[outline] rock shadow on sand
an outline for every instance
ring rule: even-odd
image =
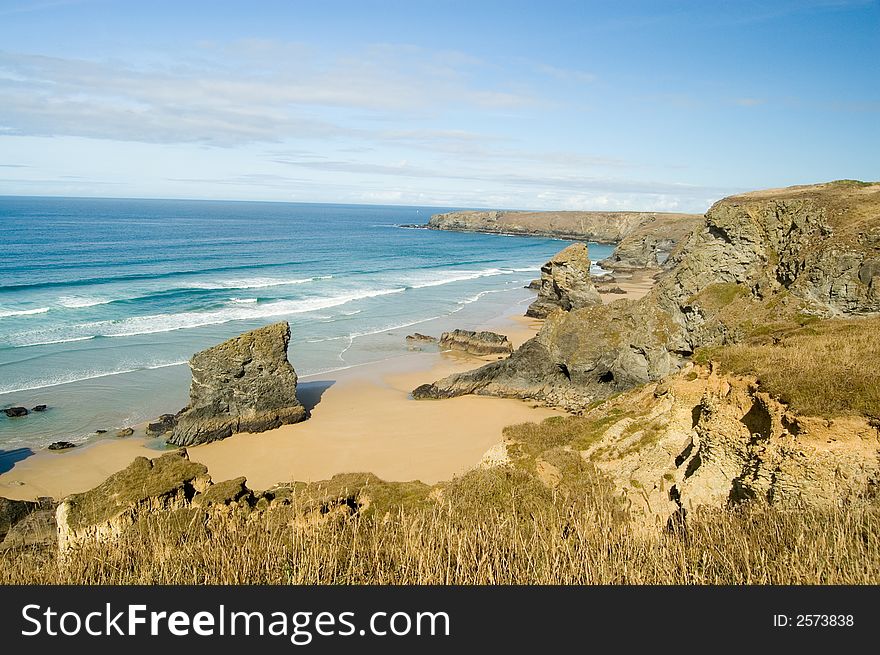
[[[15,464],[35,454],[31,448],[19,448],[12,450],[0,450],[0,474],[6,473],[14,468]]]
[[[334,380],[320,380],[322,381],[300,382],[297,384],[296,395],[300,403],[311,413],[320,402],[324,392],[336,383]]]

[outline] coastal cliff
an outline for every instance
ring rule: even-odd
[[[433,215],[426,225],[427,229],[539,236],[614,244],[619,244],[613,255],[606,261],[610,268],[654,268],[663,264],[677,245],[702,219],[701,215],[678,213],[647,212],[550,211],[459,211]]]
[[[740,342],[751,336],[796,327],[820,318],[880,313],[880,227],[877,220],[880,203],[880,185],[840,182],[743,194],[718,201],[707,213],[701,228],[691,233],[668,263],[669,270],[644,298],[559,312],[550,316],[539,334],[505,360],[441,380],[419,394],[423,397],[447,397],[471,393],[536,399],[578,411],[596,399],[670,375],[681,369],[698,347]]]
[[[644,298],[551,313],[539,334],[506,359],[417,388],[416,398],[445,398],[470,393],[531,399],[566,408],[578,416],[520,431],[490,457],[489,465],[506,464],[521,466],[553,487],[565,478],[563,450],[603,471],[639,513],[665,520],[704,506],[716,508],[752,500],[796,508],[835,507],[873,496],[880,474],[880,379],[872,363],[880,354],[876,335],[880,329],[880,184],[840,182],[750,193],[722,199],[707,212],[702,228],[692,233],[670,260],[669,269]]]

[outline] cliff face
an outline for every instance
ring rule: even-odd
[[[691,232],[703,223],[703,216],[678,214],[655,214],[624,237],[617,245],[611,256],[599,262],[601,267],[617,271],[650,268],[663,268],[670,261],[670,257],[676,249]]]
[[[669,242],[677,243],[685,233],[699,221],[700,215],[669,213],[642,212],[555,211],[467,211],[451,212],[432,216],[427,225],[429,229],[527,235],[609,243],[621,242],[630,235],[643,233],[643,229],[655,234],[659,255],[650,251],[640,256],[650,267],[651,262],[666,258]],[[648,240],[642,245],[649,250],[652,242]],[[626,259],[635,254],[633,247]]]
[[[880,185],[843,182],[750,193],[721,200],[707,212],[702,227],[691,233],[667,264],[669,270],[643,299],[560,312],[549,317],[539,335],[525,344],[508,359],[438,381],[421,393],[422,397],[446,397],[469,393],[534,398],[580,411],[595,399],[669,375],[680,369],[697,347],[736,342],[775,326],[799,325],[819,317],[873,314],[880,311]]]
[[[644,526],[664,525],[671,518],[702,508],[719,508],[754,502],[791,509],[834,508],[875,495],[880,472],[880,433],[868,418],[852,416],[827,420],[802,416],[760,390],[756,380],[717,373],[712,367],[692,366],[656,385],[646,385],[614,397],[580,416],[551,419],[538,426],[528,424],[507,429],[505,441],[485,455],[482,466],[512,465],[529,471],[551,487],[575,482],[585,463],[590,463],[605,474],[633,514],[645,518]]]

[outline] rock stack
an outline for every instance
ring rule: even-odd
[[[286,355],[291,331],[286,322],[280,322],[241,335],[194,355],[190,361],[193,379],[191,384],[189,405],[178,414],[168,443],[180,446],[195,445],[225,438],[237,432],[260,432],[307,419],[308,411],[296,398],[297,376]]]
[[[553,311],[560,309],[566,311],[603,303],[590,277],[590,262],[587,245],[580,243],[576,243],[564,249],[542,266],[540,284],[536,300],[529,307],[525,315],[535,318],[545,318]]]

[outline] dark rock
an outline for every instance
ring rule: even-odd
[[[414,333],[406,337],[407,342],[424,343],[437,343],[438,339],[435,337],[418,333]]]
[[[610,287],[598,287],[597,289],[600,294],[626,294],[627,292],[619,286],[612,286]]]
[[[116,432],[116,437],[121,438],[130,436],[134,434],[134,429],[130,427],[126,427],[121,429]]]
[[[103,434],[107,433],[107,430],[105,429],[98,429],[94,432],[97,434]]]
[[[196,354],[190,361],[193,378],[190,391],[190,404],[178,416],[169,443],[177,445],[193,445],[225,438],[237,432],[260,432],[307,419],[308,411],[296,398],[297,375],[286,357],[291,330],[286,322],[281,322],[246,333]]]
[[[6,416],[11,418],[22,417],[27,416],[29,412],[26,407],[12,407],[4,410]]]
[[[530,281],[530,283],[523,288],[533,290],[537,291],[541,289],[541,279],[537,279]]]
[[[456,329],[451,332],[442,333],[439,343],[441,349],[461,351],[476,355],[503,354],[509,354],[514,350],[507,336],[487,331],[477,332],[473,331]]]
[[[155,437],[163,435],[173,430],[177,422],[177,416],[173,414],[163,414],[157,418],[155,422],[149,423],[146,429],[146,435]]]
[[[537,298],[528,308],[526,315],[535,318],[546,318],[550,313],[559,309],[566,311],[602,303],[590,276],[590,261],[586,244],[577,243],[569,246],[557,254],[541,267],[541,279]]]
[[[48,450],[64,450],[76,447],[76,444],[68,441],[58,441],[53,443],[48,446]]]
[[[47,405],[43,404],[41,404],[34,407],[33,407],[32,411],[37,412],[43,412],[47,410]]]

